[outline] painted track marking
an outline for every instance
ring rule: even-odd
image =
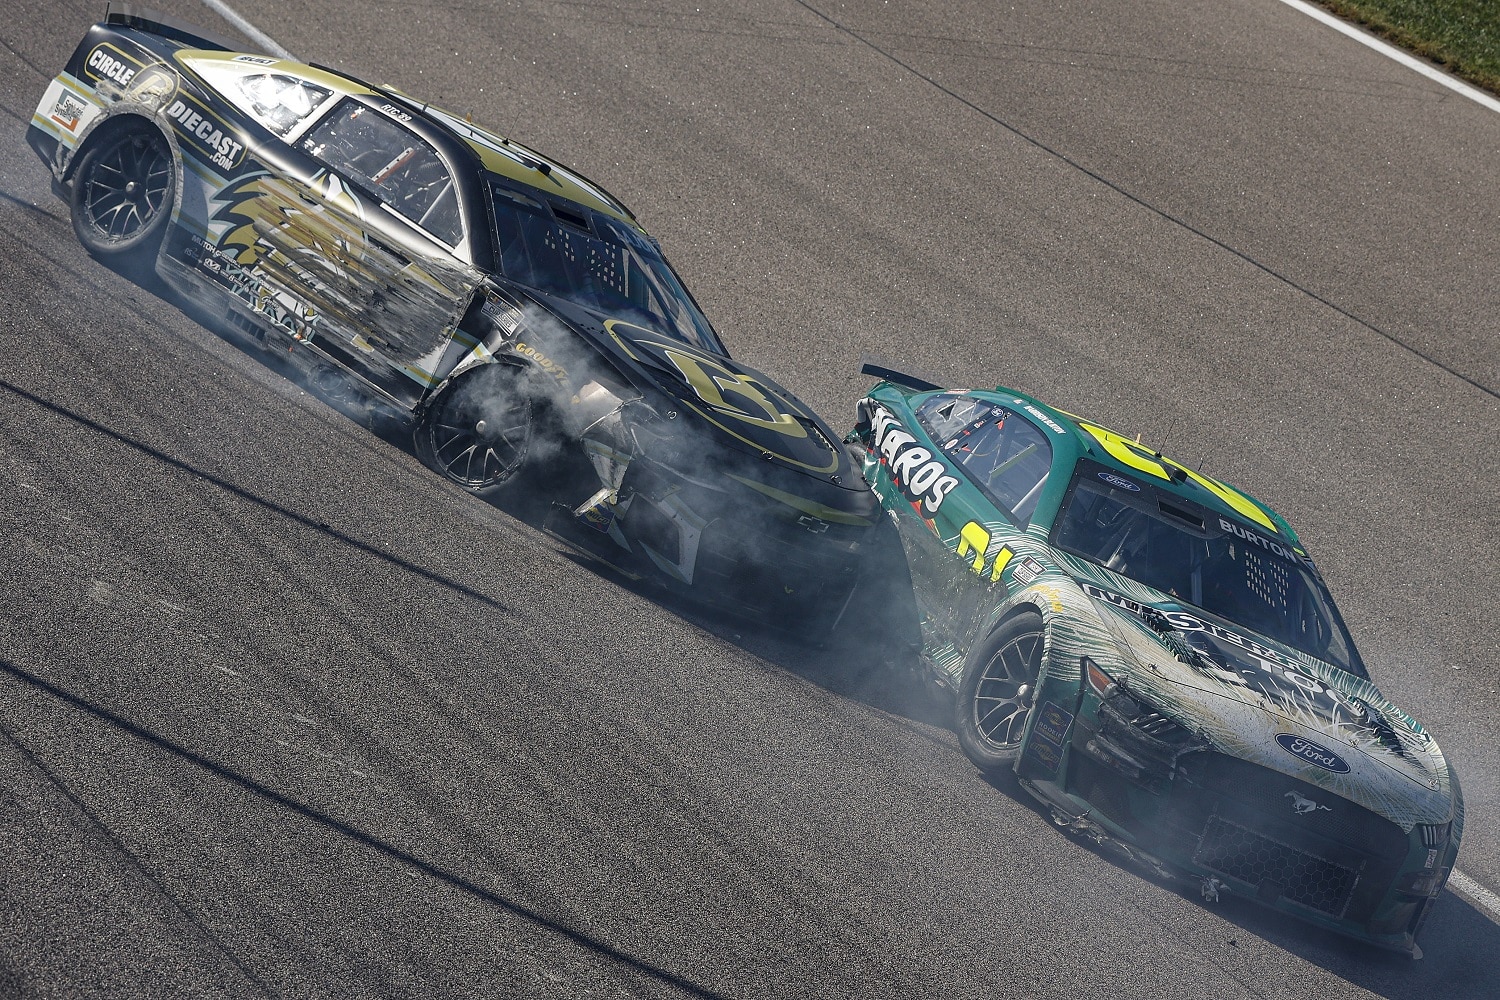
[[[1301,0],[1279,0],[1283,3],[1311,17],[1385,56],[1453,91],[1472,100],[1493,111],[1500,112],[1500,101],[1413,56],[1394,47],[1372,36],[1326,11]]]
[[[1500,923],[1500,896],[1486,888],[1456,868],[1451,872],[1448,884],[1450,889],[1454,889],[1472,903],[1478,906],[1495,922]]]

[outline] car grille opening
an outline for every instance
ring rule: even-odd
[[[1188,863],[1247,885],[1261,902],[1287,901],[1335,918],[1366,924],[1398,876],[1411,839],[1393,822],[1327,790],[1252,763],[1214,751],[1182,755],[1170,781],[1149,786],[1125,783],[1116,773],[1083,755],[1074,754],[1068,788],[1130,834],[1140,846],[1169,862]]]
[[[1260,897],[1267,901],[1285,898],[1334,917],[1343,917],[1361,873],[1268,837],[1217,816],[1211,816],[1193,858],[1202,867],[1256,886]]]
[[[1204,748],[1207,744],[1183,726],[1130,691],[1121,690],[1103,702],[1099,714],[1101,734],[1111,743],[1118,746],[1146,766],[1146,772],[1141,778],[1145,782],[1168,780],[1181,755]]]

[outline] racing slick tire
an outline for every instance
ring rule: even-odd
[[[1044,629],[1041,617],[1028,611],[1007,620],[969,654],[955,704],[955,726],[961,745],[967,756],[984,772],[1011,767],[1020,756],[1023,733],[1033,708],[1044,645]]]
[[[111,127],[88,144],[72,174],[70,213],[74,231],[81,244],[95,257],[109,263],[129,263],[149,272],[154,266],[154,257],[171,216],[176,189],[176,168],[172,149],[159,129],[144,119],[136,118]]]
[[[483,365],[445,383],[424,407],[414,432],[415,451],[422,462],[445,478],[473,494],[487,498],[495,495],[525,465],[535,432],[536,403],[524,369],[516,365],[500,362]]]

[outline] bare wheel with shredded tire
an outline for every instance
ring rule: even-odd
[[[477,495],[490,496],[513,478],[526,462],[535,431],[536,406],[527,385],[526,371],[515,365],[495,363],[469,371],[443,386],[423,410],[415,431],[415,449],[420,460],[447,479]]]
[[[1013,765],[1020,753],[1023,734],[1033,708],[1044,645],[1044,630],[1041,618],[1033,613],[1024,613],[1004,623],[970,655],[956,701],[955,724],[963,750],[982,770],[994,770]]]

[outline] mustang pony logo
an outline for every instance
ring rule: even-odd
[[[1289,791],[1283,795],[1292,801],[1292,807],[1295,815],[1303,815],[1320,810],[1332,812],[1331,808],[1321,804],[1294,791]]]

